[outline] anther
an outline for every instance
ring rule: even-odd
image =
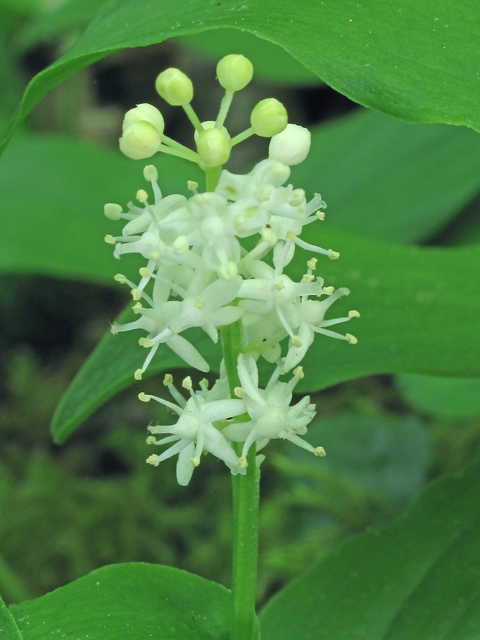
[[[294,336],[292,339],[292,345],[297,348],[301,347],[302,345],[302,343],[299,337],[298,336]]]
[[[131,290],[131,294],[134,301],[138,301],[142,297],[142,293],[140,289],[136,288]]]
[[[347,333],[345,337],[346,337],[348,343],[351,344],[357,344],[358,340],[356,337],[351,334]]]
[[[143,375],[142,369],[138,369],[134,372],[134,376],[135,380],[141,380],[142,378],[142,373]]]
[[[333,294],[335,290],[333,286],[328,286],[322,288],[323,293],[327,295],[331,295]]]
[[[315,278],[316,277],[311,274],[304,274],[302,278],[302,282],[305,283],[310,283],[314,281]]]
[[[184,253],[189,250],[189,245],[187,236],[183,235],[179,235],[175,240],[172,245],[174,252],[176,255],[180,255]]]
[[[248,465],[247,460],[244,456],[238,458],[238,465],[240,469],[245,469]]]
[[[289,242],[295,242],[296,238],[296,236],[292,231],[288,231],[286,235],[286,240]]]
[[[149,278],[151,277],[151,273],[149,271],[146,267],[143,267],[139,269],[139,271],[140,275],[145,278]]]
[[[121,274],[117,274],[114,276],[114,280],[122,284],[125,284],[127,279],[125,275]]]
[[[203,378],[199,383],[200,386],[206,389],[208,389],[209,385],[209,381],[205,378]]]
[[[198,188],[198,182],[190,180],[187,181],[187,186],[188,190],[192,191],[192,192],[197,190]]]
[[[324,457],[326,456],[326,452],[324,448],[320,446],[314,449],[314,455],[318,457]]]
[[[168,374],[165,374],[163,382],[164,386],[168,387],[169,385],[173,384],[173,377],[172,375],[167,373]]]
[[[340,257],[340,253],[336,251],[329,249],[328,252],[328,257],[333,260],[335,260],[339,258]]]
[[[317,211],[316,214],[317,218],[321,221],[324,221],[325,219],[325,212],[323,211]]]
[[[156,443],[156,439],[155,436],[148,436],[146,439],[146,444],[149,445],[154,444]]]
[[[182,387],[188,390],[190,390],[192,387],[192,380],[190,376],[188,376],[184,378],[182,382]]]
[[[140,203],[144,203],[148,198],[148,195],[146,191],[142,189],[139,189],[136,194],[136,198]]]
[[[159,456],[155,454],[153,454],[147,458],[146,462],[156,467],[159,466],[159,459],[158,461]]]
[[[107,234],[104,239],[105,242],[109,244],[115,245],[116,244],[116,240],[115,239],[112,235],[108,234]]]
[[[198,467],[200,463],[200,457],[192,457],[190,461],[194,467]]]
[[[234,389],[234,393],[236,397],[241,398],[243,397],[244,392],[242,388],[243,387],[235,387]]]
[[[138,395],[139,400],[143,402],[148,402],[151,400],[151,396],[143,392],[140,392]]]
[[[139,302],[137,302],[132,308],[132,309],[135,314],[140,314],[143,307],[141,303]]]
[[[299,379],[303,379],[304,377],[303,367],[301,366],[299,366],[295,368],[293,372],[294,376]]]
[[[307,263],[307,267],[312,270],[312,271],[316,269],[316,267],[318,260],[317,258],[311,258]]]
[[[348,317],[351,318],[358,318],[360,317],[360,313],[359,312],[355,310],[352,310],[348,312]]]

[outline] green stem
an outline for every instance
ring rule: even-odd
[[[245,475],[232,476],[234,533],[232,579],[233,620],[231,640],[253,640],[259,637],[255,607],[258,555],[259,490],[260,472],[256,465],[256,446],[252,445],[247,456],[247,467]],[[231,397],[235,398],[234,389],[240,385],[237,369],[238,354],[243,352],[242,321],[238,321],[221,329],[224,360]],[[237,455],[241,454],[241,445],[237,445]]]
[[[253,129],[250,127],[243,132],[231,139],[230,143],[232,147],[247,139],[249,137],[253,135],[254,133]]]
[[[234,96],[234,92],[227,90],[221,104],[220,108],[219,113],[216,120],[215,126],[219,128],[219,127],[223,126]]]
[[[187,116],[193,125],[196,131],[199,132],[203,131],[204,129],[198,117],[194,111],[191,105],[192,104],[187,104],[182,106]]]
[[[206,188],[207,192],[213,192],[218,184],[220,176],[222,169],[222,165],[217,167],[213,167],[204,169],[206,177]]]
[[[160,152],[182,158],[191,162],[198,163],[199,159],[198,154],[186,148],[184,151],[174,149],[166,145],[161,144],[159,150]]]

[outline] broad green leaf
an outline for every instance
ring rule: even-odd
[[[206,3],[202,0],[186,0],[180,4],[145,0],[140,11],[137,0],[110,0],[102,8],[84,33],[64,56],[32,80],[1,144],[5,144],[19,123],[48,91],[76,71],[122,48],[144,46],[161,42],[171,37],[198,33],[219,28],[234,28],[252,33],[277,44],[333,88],[361,104],[412,122],[440,122],[469,126],[480,131],[478,76],[480,65],[480,16],[476,0],[465,0],[460,4],[443,2],[440,6],[436,0],[403,0],[358,2],[354,0],[325,1],[309,0],[296,4],[293,11],[289,0],[251,0],[243,5],[235,0]]]
[[[222,29],[214,32],[213,37],[211,31],[180,38],[180,43],[199,51],[210,58],[216,63],[221,57],[233,53],[241,53],[249,59],[254,64],[254,78],[257,82],[262,81],[292,86],[320,85],[321,82],[318,77],[293,58],[281,47],[267,40],[257,37],[250,33],[236,29]]]
[[[0,596],[0,637],[4,640],[23,640],[22,636],[16,624],[14,619],[3,601]]]
[[[229,591],[220,585],[180,570],[164,566],[134,563],[107,566],[37,599],[28,601],[12,607],[11,611],[23,635],[24,640],[44,640],[50,637],[85,640],[146,640],[150,638],[166,640],[228,640],[231,602]]]
[[[133,199],[137,190],[147,184],[142,175],[143,163],[135,163],[116,153],[72,140],[42,136],[25,136],[9,149],[0,160],[0,190],[4,211],[0,241],[0,271],[7,273],[36,273],[108,283],[113,283],[113,276],[119,269],[119,263],[112,258],[112,248],[103,242],[106,233],[116,233],[122,228],[104,217],[102,208],[106,202],[119,202],[124,206]],[[185,163],[175,158],[160,157],[153,161],[159,171],[164,195],[185,191],[186,179],[199,179],[199,170],[195,167],[185,169]],[[135,267],[134,261],[129,265],[123,261],[120,268],[127,273]]]
[[[349,298],[334,303],[334,317],[344,315],[352,307],[360,311],[362,318],[348,323],[348,331],[358,337],[359,343],[355,345],[318,335],[304,361],[305,377],[296,388],[302,391],[322,389],[343,381],[376,373],[418,373],[453,376],[480,376],[480,345],[470,338],[477,333],[480,304],[477,288],[480,254],[480,247],[452,250],[391,245],[349,234],[318,223],[310,226],[309,241],[341,251],[339,261],[319,260],[318,274],[324,276],[328,285],[349,287],[352,292]],[[115,336],[108,334],[103,340],[65,395],[53,422],[53,430],[57,441],[62,441],[77,425],[117,391],[134,382],[133,373],[146,356],[145,351],[136,345],[140,333],[133,332]],[[163,346],[147,371],[148,376],[181,364]],[[302,256],[300,250],[290,273],[297,278],[303,276],[307,255]],[[193,343],[209,350],[208,341],[199,343],[195,337]],[[212,353],[214,366],[218,361],[218,350]]]
[[[303,576],[286,587],[269,602],[261,614],[262,640],[290,640],[295,637],[305,640],[469,640],[476,638],[480,627],[480,512],[478,506],[480,487],[480,466],[478,462],[461,473],[445,478],[429,486],[404,515],[381,531],[374,529],[348,540],[315,565]]]
[[[392,503],[404,506],[420,488],[425,481],[427,469],[431,455],[431,440],[428,430],[418,419],[411,417],[371,416],[344,413],[331,417],[322,416],[309,426],[305,439],[315,446],[323,445],[328,454],[319,467],[317,460],[298,447],[286,447],[282,457],[301,464],[296,475],[301,478],[303,469],[306,483],[316,495],[333,501],[339,496],[331,491],[335,489],[335,480],[358,494],[381,496]]]
[[[35,14],[19,31],[14,38],[14,46],[19,53],[57,36],[65,36],[85,27],[106,0],[69,0],[60,4],[43,4]]]
[[[480,415],[480,379],[450,378],[433,377],[410,374],[403,374],[398,377],[397,382],[399,388],[407,402],[420,411],[439,416],[448,417],[466,417]]]
[[[442,125],[414,125],[405,123],[377,112],[363,110],[313,130],[311,153],[304,162],[292,169],[292,184],[309,189],[311,194],[319,190],[328,204],[327,216],[329,223],[344,229],[395,242],[416,242],[425,240],[456,215],[478,192],[480,185],[480,136],[469,129]]]

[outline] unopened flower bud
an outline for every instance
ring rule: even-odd
[[[272,137],[269,147],[269,158],[290,166],[301,163],[307,156],[309,152],[311,143],[311,134],[309,130],[298,125],[292,124],[288,124],[283,131]]]
[[[253,74],[253,66],[251,62],[242,55],[230,54],[221,59],[217,65],[217,77],[220,84],[224,89],[235,92],[242,89],[252,80]]]
[[[164,129],[164,120],[162,115],[158,109],[149,103],[142,103],[126,112],[123,122],[122,127],[123,132],[134,123],[139,122],[147,122],[154,126],[158,131],[161,136]]]
[[[161,132],[154,127],[151,123],[144,121],[139,121],[133,123],[124,129],[123,134],[119,141],[119,146],[122,153],[132,159],[142,159],[150,157],[159,151],[161,143]]]
[[[193,85],[188,76],[178,69],[174,68],[170,68],[160,73],[156,80],[155,87],[160,96],[168,103],[173,106],[184,106],[190,103],[193,97]]]
[[[199,133],[196,140],[197,148],[201,163],[206,167],[217,167],[222,165],[229,160],[231,147],[227,135],[219,128],[214,127],[206,130]]]
[[[285,107],[277,100],[273,98],[261,100],[254,108],[250,117],[251,126],[255,134],[262,137],[270,137],[278,135],[287,127],[288,117]]]

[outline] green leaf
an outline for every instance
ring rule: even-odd
[[[228,27],[250,32],[279,45],[333,88],[361,104],[412,122],[441,122],[469,126],[480,131],[480,113],[478,107],[478,70],[480,66],[480,18],[476,0],[464,0],[461,4],[444,2],[440,6],[436,0],[403,0],[358,2],[354,0],[325,1],[309,0],[296,4],[293,12],[289,0],[252,0],[244,4],[231,0],[222,1],[186,0],[180,4],[145,0],[140,11],[137,0],[110,0],[102,8],[84,33],[64,56],[32,80],[1,144],[5,144],[19,123],[50,90],[76,71],[122,48],[143,46],[161,42],[172,37]]]
[[[14,46],[17,52],[23,52],[56,36],[63,36],[84,28],[106,0],[68,0],[60,4],[42,4],[31,18],[19,31],[14,38]]]
[[[211,31],[180,38],[180,43],[199,51],[216,63],[220,58],[233,52],[243,53],[254,65],[254,78],[257,82],[262,81],[292,86],[320,85],[321,82],[318,77],[293,58],[281,47],[267,40],[255,36],[250,33],[236,29],[222,29],[216,31],[213,38]]]
[[[321,417],[309,426],[305,440],[315,446],[322,445],[328,453],[319,468],[317,459],[298,447],[286,447],[283,457],[301,464],[296,475],[302,477],[302,472],[315,495],[331,498],[332,502],[338,499],[338,492],[332,492],[336,484],[340,484],[340,488],[349,487],[356,496],[361,492],[367,495],[382,496],[391,502],[403,506],[418,492],[424,482],[431,455],[431,440],[428,430],[418,419],[412,417],[370,416],[343,413],[332,417]]]
[[[480,415],[480,379],[450,378],[445,378],[406,374],[397,377],[397,384],[405,399],[417,410],[442,417],[467,417]]]
[[[302,391],[317,390],[351,379],[377,373],[419,373],[451,376],[480,377],[480,344],[469,337],[477,333],[480,305],[475,274],[479,273],[480,247],[452,250],[391,245],[348,234],[319,223],[309,226],[308,240],[340,251],[342,255],[338,261],[320,260],[317,273],[325,277],[328,285],[349,287],[352,293],[349,299],[335,302],[334,317],[345,315],[351,307],[358,309],[363,317],[348,324],[348,331],[359,337],[359,343],[354,345],[322,336],[317,337],[304,360],[305,377],[296,388]],[[108,334],[67,391],[54,418],[53,427],[56,440],[60,443],[84,419],[116,392],[134,382],[133,373],[147,355],[136,343],[141,333],[133,332],[115,336]],[[183,364],[163,345],[147,371],[147,376]],[[201,332],[191,339],[204,354],[214,346]],[[294,277],[301,277],[306,267],[299,249],[298,259],[290,272]],[[214,366],[218,363],[219,350],[210,351]]]
[[[96,640],[146,640],[150,638],[166,640],[228,640],[231,602],[229,591],[222,586],[189,573],[165,566],[132,563],[107,566],[37,599],[15,605],[11,609],[25,640],[44,640],[49,637]]]
[[[317,128],[313,131],[311,151],[306,160],[292,169],[292,183],[298,186],[309,187],[312,193],[320,190],[328,205],[327,216],[329,222],[335,226],[381,239],[407,243],[425,240],[456,215],[478,192],[480,185],[480,137],[472,130],[442,125],[411,125],[373,111],[362,110],[341,119]]]
[[[0,637],[4,640],[23,640],[23,639],[13,617],[7,608],[1,597],[0,598]]]
[[[477,637],[480,626],[480,515],[478,507],[478,497],[480,490],[480,466],[478,462],[461,473],[433,483],[403,515],[382,531],[372,530],[348,540],[315,565],[303,576],[286,587],[267,604],[260,617],[263,640],[289,640],[293,637],[308,640],[470,640]]]
[[[106,202],[121,202],[123,206],[132,199],[139,188],[146,184],[142,174],[144,163],[134,163],[117,153],[68,139],[39,136],[25,136],[9,149],[0,160],[0,190],[4,211],[0,241],[0,271],[7,273],[38,273],[112,284],[118,265],[112,258],[112,248],[103,241],[105,234],[114,232],[120,227],[103,216],[103,207]],[[198,167],[185,169],[185,163],[175,158],[158,157],[153,161],[160,173],[164,195],[184,191],[187,177],[200,180]],[[127,273],[134,272],[135,260],[126,265],[124,260],[121,267]]]

